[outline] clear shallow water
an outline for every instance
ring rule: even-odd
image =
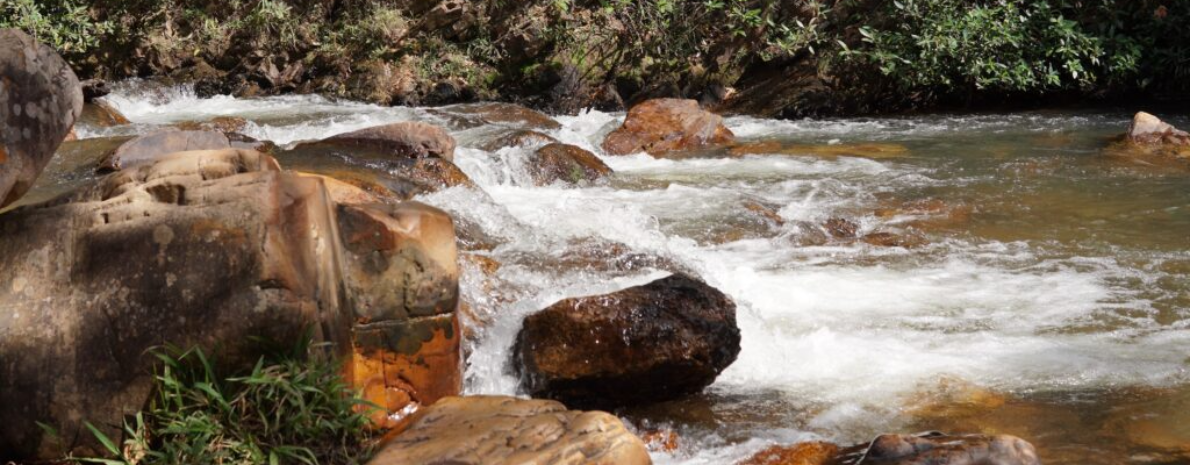
[[[618,413],[643,426],[675,429],[681,437],[679,450],[654,454],[659,463],[731,463],[767,446],[816,439],[856,443],[880,432],[928,429],[1017,434],[1038,445],[1047,463],[1176,463],[1190,456],[1190,173],[1154,169],[1103,157],[1098,149],[1127,126],[1129,114],[1038,112],[1006,115],[951,115],[816,121],[776,121],[739,117],[727,121],[743,142],[781,142],[750,156],[717,152],[679,160],[602,156],[597,143],[623,116],[599,113],[557,118],[564,126],[551,135],[599,154],[617,172],[608,182],[584,187],[532,187],[523,168],[526,149],[508,148],[492,153],[471,147],[495,126],[454,132],[462,145],[455,161],[483,190],[455,188],[418,199],[453,212],[458,222],[482,230],[496,247],[476,252],[503,263],[493,279],[465,264],[463,291],[476,320],[466,387],[468,393],[518,393],[505,361],[521,319],[561,298],[606,292],[647,282],[677,268],[694,272],[735,299],[744,343],[740,357],[703,396]],[[301,96],[246,100],[229,98],[197,99],[186,88],[121,87],[109,100],[136,124],[121,128],[79,128],[82,138],[133,133],[160,124],[230,115],[249,119],[248,135],[284,145],[390,122],[412,120],[442,121],[423,109],[387,108]],[[825,239],[820,225],[834,217],[855,222],[860,234],[885,233],[914,238],[915,248],[881,247],[858,241]],[[889,144],[897,149],[875,158],[812,154],[847,144]],[[749,207],[769,207],[782,221],[767,220]],[[1190,119],[1173,117],[1173,123],[1190,127]]]

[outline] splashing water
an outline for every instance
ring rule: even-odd
[[[480,252],[504,264],[493,279],[465,263],[462,292],[483,320],[471,345],[466,390],[470,393],[518,394],[518,387],[506,363],[522,318],[562,298],[608,292],[648,282],[676,269],[691,270],[736,300],[744,347],[737,361],[701,397],[617,412],[637,423],[674,427],[683,437],[678,451],[653,453],[659,463],[732,463],[768,446],[817,439],[855,443],[879,432],[915,427],[960,425],[954,412],[938,419],[914,409],[943,380],[954,379],[1007,396],[1009,412],[1034,412],[977,425],[1035,441],[1048,463],[1114,463],[1161,449],[1114,430],[1106,413],[1131,405],[1152,405],[1175,424],[1190,421],[1190,414],[1159,402],[1185,397],[1190,346],[1190,259],[1185,247],[1190,224],[1190,175],[1152,171],[1103,159],[1096,148],[1127,125],[1126,113],[1037,113],[1002,115],[954,115],[809,121],[777,121],[735,116],[727,123],[744,142],[778,141],[803,147],[792,151],[734,156],[723,153],[684,159],[603,156],[597,144],[624,116],[594,112],[556,119],[563,125],[549,135],[595,152],[617,172],[606,182],[580,187],[534,187],[525,169],[530,148],[504,148],[492,153],[467,145],[488,127],[456,132],[461,144],[455,162],[483,189],[454,188],[418,198],[493,236],[496,247]],[[154,125],[232,115],[250,120],[246,134],[283,145],[396,121],[439,120],[423,109],[381,107],[309,96],[198,99],[186,88],[153,88],[142,83],[121,86],[108,100],[136,124],[125,128],[79,128],[82,138],[134,132]],[[847,218],[860,235],[882,233],[919,238],[919,247],[881,247],[861,241],[829,239],[820,226],[830,218]],[[872,142],[904,147],[897,157],[876,159],[816,154],[816,147]],[[640,258],[608,265],[589,258],[618,243]],[[758,219],[748,205],[769,207],[782,221]],[[1119,394],[1147,388],[1158,394]],[[1046,421],[1069,416],[1060,428]]]

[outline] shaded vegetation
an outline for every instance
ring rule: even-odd
[[[518,100],[559,111],[573,111],[588,105],[617,107],[622,101],[656,96],[719,97],[753,68],[794,68],[834,89],[905,109],[976,96],[1052,94],[1178,96],[1190,94],[1190,3],[1159,0],[535,0],[516,2],[505,0],[234,0],[219,2],[204,0],[9,0],[0,23],[31,30],[65,51],[83,74],[109,77],[178,75],[189,80],[215,79],[209,93],[319,92],[393,104],[430,104],[479,99]]]
[[[226,374],[200,350],[165,349],[154,353],[164,364],[156,378],[155,395],[147,407],[124,425],[124,442],[120,444],[87,425],[114,458],[76,459],[81,462],[120,465],[145,464],[212,464],[245,463],[356,464],[365,462],[371,454],[371,436],[362,403],[342,380],[338,366],[311,356],[306,343],[293,350],[262,359],[248,373]]]

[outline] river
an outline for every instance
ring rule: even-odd
[[[534,187],[523,167],[524,148],[487,152],[473,147],[493,126],[452,132],[460,143],[455,162],[483,189],[454,188],[417,199],[452,212],[458,222],[483,231],[497,246],[482,253],[503,263],[491,282],[473,265],[464,266],[463,291],[481,325],[472,337],[466,380],[467,393],[518,394],[506,361],[521,318],[565,297],[607,292],[650,281],[676,268],[692,271],[736,300],[743,339],[741,356],[702,396],[617,413],[640,426],[675,430],[680,438],[678,450],[653,452],[657,463],[719,464],[740,460],[769,445],[823,439],[844,443],[862,442],[879,433],[925,430],[1014,434],[1034,443],[1048,464],[1188,463],[1190,446],[1190,173],[1131,164],[1100,154],[1107,139],[1125,130],[1131,114],[1114,111],[1045,112],[783,121],[731,116],[726,123],[756,153],[709,152],[679,159],[603,156],[598,143],[624,116],[597,112],[555,118],[563,125],[550,135],[595,152],[616,172],[607,182],[584,187]],[[79,127],[80,138],[136,133],[156,125],[230,115],[248,119],[247,135],[285,145],[391,122],[410,120],[442,121],[425,109],[380,107],[308,96],[196,99],[189,90],[124,83],[107,99],[136,124],[117,128]],[[833,218],[860,236],[874,234],[908,247],[875,245],[863,240],[833,238],[820,226]],[[1190,117],[1171,117],[1172,124],[1190,127]]]

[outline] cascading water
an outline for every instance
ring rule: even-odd
[[[715,154],[682,160],[602,156],[597,143],[623,116],[593,112],[557,119],[563,126],[549,135],[597,153],[616,172],[607,182],[581,187],[533,186],[524,167],[530,148],[508,147],[491,153],[472,146],[491,126],[453,132],[461,144],[455,162],[483,189],[455,188],[420,197],[488,236],[494,248],[478,252],[502,263],[492,282],[472,264],[465,263],[463,292],[481,323],[472,338],[466,388],[469,393],[517,394],[517,383],[507,369],[508,354],[522,318],[562,298],[608,292],[650,281],[674,269],[690,270],[737,301],[744,346],[739,358],[702,397],[619,413],[639,423],[676,429],[683,440],[676,451],[654,453],[659,463],[732,463],[766,446],[822,438],[848,444],[879,432],[960,424],[919,413],[939,385],[952,381],[1006,395],[1013,416],[994,427],[1037,443],[1048,463],[1111,463],[1150,452],[1147,444],[1115,431],[1105,412],[1133,405],[1184,405],[1190,378],[1190,255],[1185,248],[1190,224],[1190,177],[1107,161],[1097,152],[1106,137],[1128,126],[1125,113],[970,115],[788,122],[739,117],[727,122],[743,141],[805,144],[804,153]],[[231,115],[248,118],[247,135],[285,145],[395,121],[441,119],[425,109],[382,107],[303,96],[250,99],[197,99],[187,89],[125,84],[107,99],[136,124],[125,128],[80,128],[80,137],[135,133],[153,125]],[[860,235],[882,232],[919,239],[916,247],[882,247],[856,240],[830,240],[820,225],[832,218],[849,218]],[[906,153],[877,159],[816,154],[814,147],[871,142],[898,144]],[[937,201],[962,215],[894,207],[921,200]],[[1190,423],[1186,408],[1152,407],[1171,424]],[[752,204],[773,209],[781,221],[756,217]],[[1046,417],[1064,418],[1060,428]]]

